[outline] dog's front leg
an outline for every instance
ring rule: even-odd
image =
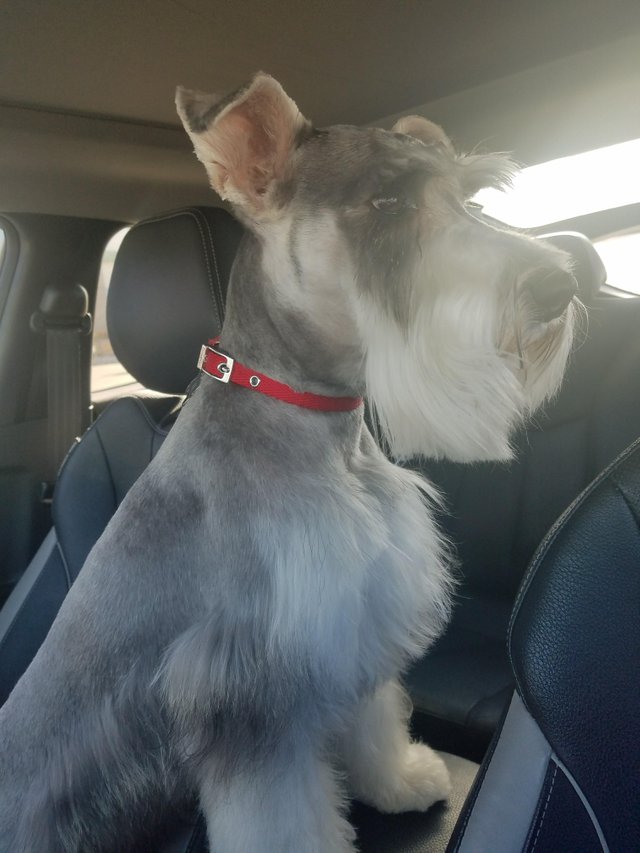
[[[308,739],[290,732],[271,748],[253,751],[249,742],[245,746],[247,754],[234,757],[230,762],[215,754],[204,764],[200,784],[200,804],[206,818],[210,848],[218,853],[354,853],[355,832],[344,816],[345,796],[331,766],[318,755]]]
[[[427,745],[417,742],[412,742],[408,730],[408,722],[411,711],[411,702],[399,683],[394,680],[381,685],[373,695],[362,700],[350,729],[343,735],[342,756],[349,780],[351,793],[357,798],[383,812],[424,811],[436,802],[447,798],[451,789],[448,771],[442,759]]]

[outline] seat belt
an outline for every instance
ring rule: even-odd
[[[88,293],[82,285],[76,283],[70,289],[51,284],[44,292],[38,310],[31,316],[31,328],[46,335],[48,445],[46,481],[43,491],[43,500],[49,503],[59,468],[73,442],[89,426],[90,410],[90,373],[83,370],[83,338],[90,334],[92,327],[92,319],[88,310],[89,302]]]

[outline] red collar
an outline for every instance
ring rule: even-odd
[[[310,409],[334,412],[350,411],[359,407],[363,401],[361,397],[334,397],[304,392],[297,392],[285,384],[277,381],[257,371],[251,370],[233,358],[215,348],[219,342],[219,337],[209,341],[208,345],[202,346],[198,362],[198,369],[210,376],[224,383],[230,382],[291,404]]]

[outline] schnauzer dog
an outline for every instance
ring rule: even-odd
[[[169,805],[198,796],[213,849],[222,853],[335,853],[355,850],[354,832],[344,815],[347,794],[387,812],[426,809],[449,794],[448,772],[440,756],[408,735],[409,702],[397,679],[410,661],[423,654],[447,623],[452,587],[449,555],[431,517],[438,496],[426,480],[384,456],[363,420],[362,396],[366,396],[393,457],[432,456],[466,461],[510,458],[509,434],[517,423],[558,389],[571,345],[576,305],[568,256],[547,244],[485,222],[467,202],[480,187],[507,183],[513,166],[500,155],[458,156],[441,128],[420,117],[403,118],[390,130],[345,126],[314,129],[275,80],[261,73],[225,100],[179,88],[177,109],[213,187],[248,227],[233,267],[222,336],[202,351],[202,379],[155,459],[135,484],[91,553],[40,651],[0,713],[0,849],[5,852],[126,850],[127,839]]]

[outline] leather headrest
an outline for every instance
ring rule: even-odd
[[[243,232],[242,226],[225,210],[217,208],[188,208],[138,222],[126,235],[116,257],[108,294],[107,317],[110,338],[115,353],[127,370],[147,388],[171,394],[182,394],[197,371],[196,364],[200,346],[219,333],[222,325],[227,286],[234,257]]]
[[[583,234],[576,232],[555,232],[539,235],[540,238],[548,241],[559,248],[569,253],[573,259],[573,273],[578,285],[578,296],[583,303],[589,305],[598,294],[602,286],[606,283],[607,273],[601,258],[590,240]]]

